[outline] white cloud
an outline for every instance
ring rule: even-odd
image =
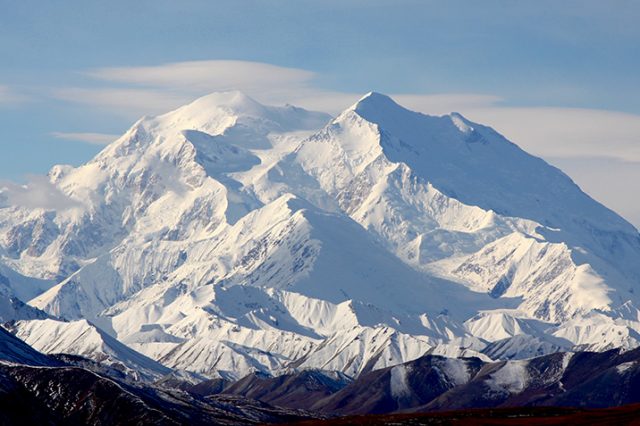
[[[310,85],[316,73],[305,70],[249,61],[212,60],[169,63],[155,66],[139,67],[109,67],[90,70],[84,73],[92,78],[124,86],[104,89],[82,88],[62,88],[54,91],[54,97],[68,101],[94,105],[117,114],[132,118],[147,114],[156,114],[168,111],[211,92],[230,90],[240,90],[262,102],[281,104],[297,99],[310,92],[318,92]]]
[[[72,208],[81,204],[70,198],[49,181],[47,176],[34,175],[27,177],[27,183],[23,184],[18,184],[13,182],[5,181],[0,182],[0,206],[3,205],[19,206],[28,208],[61,209]]]
[[[188,90],[196,92],[207,91],[242,90],[249,92],[267,91],[270,87],[294,89],[298,87],[306,87],[316,74],[312,72],[296,68],[282,67],[265,63],[245,61],[223,60],[209,60],[207,61],[194,61],[169,63],[156,66],[138,67],[119,67],[101,68],[88,71],[87,75],[99,79],[114,82],[131,84],[150,87],[159,87]]]
[[[19,93],[14,89],[8,86],[4,85],[0,85],[0,105],[6,105],[19,104],[24,102],[30,99],[26,95]]]
[[[99,133],[86,133],[56,132],[51,132],[52,136],[58,139],[81,142],[86,143],[93,145],[106,145],[112,142],[120,136],[118,135]]]
[[[610,158],[626,161],[640,161],[640,115],[593,109],[559,108],[548,108],[489,107],[485,108],[466,108],[461,112],[470,120],[491,126],[528,151],[541,156],[558,157],[597,157]]]
[[[483,94],[450,93],[446,94],[434,94],[430,95],[418,94],[405,94],[391,95],[398,103],[409,109],[426,113],[426,114],[439,115],[447,114],[453,112],[459,112],[463,110],[472,109],[483,107],[490,107],[502,101],[503,98],[496,96]]]
[[[640,162],[618,160],[609,158],[595,157],[563,157],[559,158],[547,157],[548,161],[564,171],[590,195],[608,207],[616,211],[640,229],[640,188]]]
[[[168,91],[124,88],[104,88],[99,89],[81,88],[61,88],[51,91],[54,98],[70,102],[88,105],[99,108],[101,111],[110,113],[130,119],[138,118],[143,115],[161,114],[191,101],[194,97],[184,94],[173,93]]]

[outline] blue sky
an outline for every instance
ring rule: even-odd
[[[140,115],[165,111],[211,91],[237,87],[266,103],[292,103],[336,113],[369,89],[387,93],[412,108],[436,114],[457,110],[476,121],[490,124],[520,145],[567,171],[588,192],[640,226],[640,1],[375,1],[284,1],[73,1],[57,2],[0,0],[0,179],[22,180],[26,174],[44,173],[55,163],[79,164],[92,157],[111,136],[121,133]]]

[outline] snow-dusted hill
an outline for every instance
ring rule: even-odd
[[[214,377],[238,378],[253,370],[274,373],[307,368],[338,370],[353,375],[415,359],[427,353],[451,356],[478,356],[485,359],[520,358],[577,347],[601,350],[613,347],[635,348],[640,342],[640,236],[636,228],[586,195],[561,171],[528,154],[491,129],[454,114],[435,118],[406,110],[384,95],[370,93],[335,118],[297,108],[264,106],[236,91],[209,95],[163,116],[145,117],[88,163],[80,167],[54,166],[48,180],[68,201],[64,209],[37,209],[14,206],[0,208],[0,275],[5,293],[66,322],[26,316],[14,325],[18,335],[40,348],[92,356],[87,345],[68,344],[74,326],[94,335],[95,360],[106,354],[133,369],[143,355],[125,352],[119,342],[167,367]]]

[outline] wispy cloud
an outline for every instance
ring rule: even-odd
[[[47,176],[34,175],[27,177],[27,183],[23,184],[19,184],[8,181],[0,181],[0,206],[4,205],[19,206],[29,208],[58,209],[64,209],[76,207],[80,205],[80,203],[70,198],[49,181]]]
[[[492,107],[504,100],[502,97],[484,94],[464,93],[448,93],[446,94],[403,94],[393,95],[393,98],[399,103],[407,108],[429,114],[441,115],[459,111],[480,108]]]
[[[285,103],[318,92],[311,84],[316,73],[305,70],[249,61],[212,60],[169,63],[155,66],[137,67],[108,67],[88,70],[81,73],[93,79],[112,84],[114,87],[68,87],[54,89],[51,93],[54,98],[65,101],[90,105],[114,114],[132,119],[140,116],[163,113],[182,105],[198,97],[215,91],[240,90],[265,103]]]
[[[51,135],[57,139],[81,142],[93,145],[105,145],[111,143],[119,137],[118,135],[99,133],[87,133],[55,132],[51,132]]]
[[[640,161],[640,115],[595,109],[559,108],[541,107],[536,108],[518,107],[495,107],[467,108],[462,111],[469,119],[491,126],[528,151],[542,156],[553,157],[599,157],[616,159],[622,161]]]
[[[22,93],[20,93],[13,88],[6,85],[0,85],[0,105],[12,105],[24,103],[25,101],[30,100],[28,96]]]
[[[640,162],[618,160],[610,158],[596,157],[577,157],[545,157],[550,163],[560,168],[564,171],[589,194],[609,207],[615,210],[640,229],[640,201],[636,195],[640,193]]]
[[[80,88],[69,87],[53,89],[52,96],[57,99],[87,105],[98,108],[102,111],[130,119],[134,119],[144,115],[158,114],[168,111],[193,100],[193,95],[183,94],[162,90],[127,88]]]
[[[296,68],[282,67],[265,63],[246,61],[222,60],[208,60],[206,61],[193,61],[169,63],[155,66],[139,67],[112,67],[89,70],[85,73],[94,78],[114,82],[132,84],[141,86],[179,89],[186,89],[192,91],[218,91],[235,89],[244,90],[249,92],[266,90],[272,87],[281,88],[286,87],[293,89],[301,86],[306,87],[315,76],[314,72]]]

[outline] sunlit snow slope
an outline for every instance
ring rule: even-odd
[[[90,348],[68,337],[76,328],[91,335],[96,358],[107,355],[131,369],[141,364],[148,375],[163,366],[213,377],[237,378],[253,370],[276,373],[294,369],[317,368],[342,371],[351,375],[408,361],[429,353],[454,357],[476,355],[484,359],[519,358],[578,347],[598,350],[638,346],[640,339],[640,236],[633,226],[583,193],[564,173],[522,150],[490,128],[472,122],[456,113],[435,118],[407,110],[382,94],[370,93],[335,118],[297,108],[264,106],[238,92],[215,93],[164,115],[142,119],[88,163],[79,167],[55,166],[48,175],[52,185],[69,199],[67,209],[49,210],[6,205],[0,209],[0,283],[6,296],[20,298],[53,318],[21,316],[16,332],[38,349],[90,355]],[[144,354],[126,353],[118,343]]]

